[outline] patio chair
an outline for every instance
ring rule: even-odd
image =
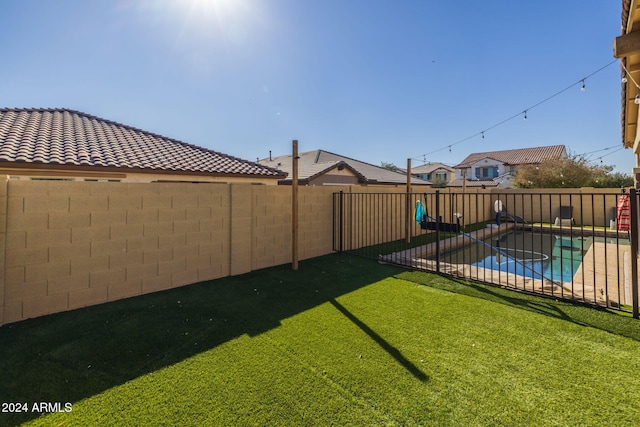
[[[555,226],[568,226],[575,225],[575,221],[573,217],[573,206],[560,206],[559,216],[556,217],[554,223]]]
[[[495,221],[497,225],[500,225],[500,221],[501,219],[514,221],[512,222],[516,223],[521,223],[523,224],[527,222],[521,217],[515,215],[509,214],[506,207],[501,200],[497,199],[494,204],[494,209],[496,213]]]

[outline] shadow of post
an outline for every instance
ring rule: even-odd
[[[366,324],[359,319],[334,299],[328,301],[346,317],[377,343],[383,349],[417,379],[423,382],[428,381],[428,376],[424,373],[415,365],[410,361],[395,347],[388,342],[373,330]]]
[[[256,336],[280,325],[281,321],[402,271],[396,267],[377,264],[363,258],[335,254],[300,262],[300,269],[295,272],[287,265],[255,271],[244,275],[225,278],[104,304],[0,326],[0,373],[0,402],[76,402],[206,351],[243,335]],[[0,424],[19,424],[40,415],[36,413],[1,414]]]

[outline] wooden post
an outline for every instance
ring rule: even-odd
[[[292,143],[292,270],[298,270],[298,162],[299,158],[298,153],[298,140],[293,140]]]
[[[463,187],[462,188],[463,195],[465,194],[466,190],[467,171],[467,169],[466,168],[462,170]]]
[[[407,170],[406,193],[406,202],[405,235],[406,243],[411,243],[411,231],[412,215],[411,192],[411,161],[410,157],[407,161]]]
[[[462,211],[463,217],[464,219],[465,211],[465,199],[467,175],[467,170],[466,168],[462,170],[463,187],[462,185]],[[477,199],[477,191],[476,193],[476,201]],[[476,219],[478,216],[476,211],[476,213]],[[471,196],[470,198],[470,204],[471,202]],[[484,199],[484,194],[483,197]]]

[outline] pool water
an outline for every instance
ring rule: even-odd
[[[526,277],[556,281],[571,281],[593,241],[591,237],[581,237],[561,236],[543,233],[519,232],[511,232],[500,236],[487,239],[463,247],[441,255],[441,261],[453,263],[462,263],[492,270],[511,273]]]

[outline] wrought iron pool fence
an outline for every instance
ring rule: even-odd
[[[431,191],[424,193],[334,193],[334,250],[351,253],[385,262],[558,298],[577,301],[597,306],[632,312],[638,318],[638,192],[633,189],[628,193],[608,191],[579,192],[561,191],[480,191],[473,193]]]

